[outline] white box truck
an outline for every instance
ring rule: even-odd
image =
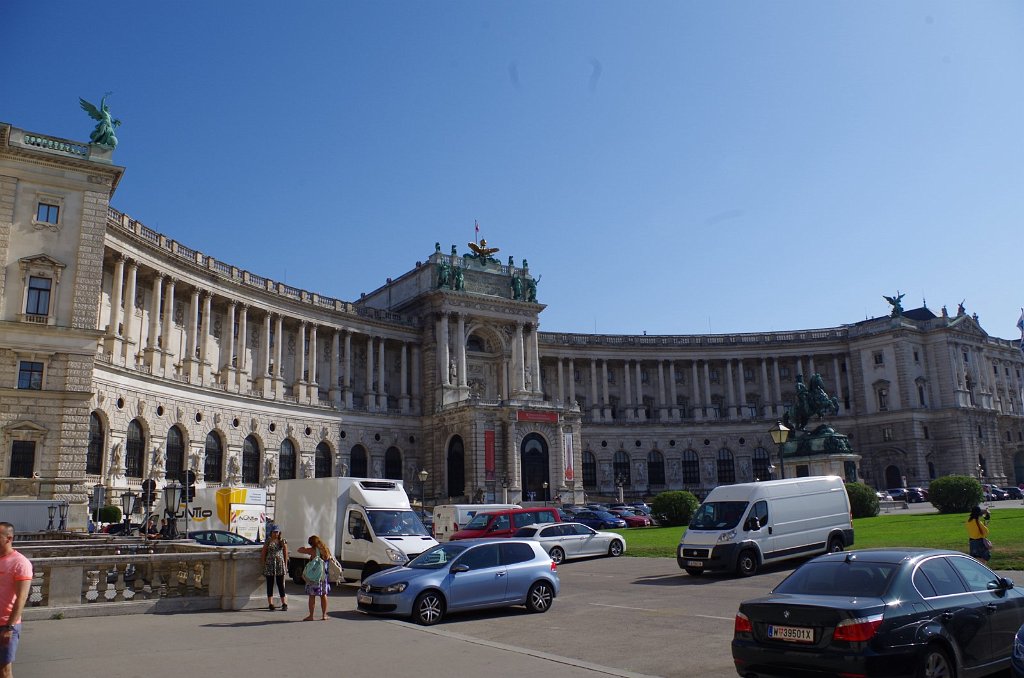
[[[709,570],[734,571],[741,576],[751,576],[763,564],[841,550],[854,544],[851,509],[843,480],[836,476],[818,476],[718,486],[714,488],[694,514],[678,545],[677,564],[689,574],[695,576]]]
[[[391,480],[344,477],[325,477],[278,481],[273,523],[281,528],[283,537],[289,542],[289,574],[296,583],[302,583],[302,573],[307,557],[297,552],[298,547],[306,545],[308,538],[315,534],[329,547],[342,566],[345,581],[356,581],[382,569],[402,565],[437,544],[411,506],[401,480]]]
[[[449,541],[451,535],[463,528],[477,513],[506,509],[521,508],[518,504],[458,504],[456,505],[441,505],[435,506],[432,514],[433,524],[433,536],[440,542]]]
[[[227,488],[197,488],[192,501],[187,504],[183,501],[179,504],[176,513],[178,530],[182,537],[193,531],[206,530],[225,530],[256,541],[260,541],[265,538],[267,491],[263,488],[225,487]],[[157,492],[158,500],[153,509],[153,517],[158,520],[166,517],[162,492]]]
[[[44,532],[49,525],[53,529],[59,528],[59,505],[66,504],[66,500],[14,499],[0,500],[0,521],[8,522],[14,525],[16,533]],[[49,506],[54,506],[54,514],[51,522],[49,510]]]

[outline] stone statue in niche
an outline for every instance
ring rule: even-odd
[[[302,462],[301,467],[302,478],[312,478],[314,475],[314,471],[312,462],[307,458]]]
[[[241,469],[237,457],[233,455],[228,457],[227,464],[227,483],[233,485],[241,482]]]
[[[533,379],[532,370],[530,365],[525,365],[525,371],[524,376],[525,388],[529,391],[533,389]]]
[[[111,453],[111,457],[110,474],[116,476],[123,475],[125,471],[123,465],[122,444],[119,442],[113,445]]]
[[[451,383],[453,384],[457,383],[458,373],[456,361],[452,358],[449,363],[449,378]]]
[[[373,478],[383,478],[382,461],[378,458],[373,461]]]
[[[152,463],[150,471],[150,478],[159,479],[163,477],[165,473],[165,469],[166,459],[165,455],[161,449],[158,447],[153,449],[152,454]]]

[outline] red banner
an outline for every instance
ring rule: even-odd
[[[558,412],[525,411],[521,410],[517,412],[517,421],[535,422],[556,423],[558,422]]]
[[[485,479],[491,481],[495,480],[495,432],[491,430],[484,431],[485,453]]]

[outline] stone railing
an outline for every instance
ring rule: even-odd
[[[34,575],[24,617],[28,620],[181,610],[215,609],[236,610],[243,608],[263,585],[258,576],[261,568],[259,547],[207,547],[190,541],[170,542],[147,542],[137,539],[100,537],[76,540],[18,541],[16,548],[33,563]]]

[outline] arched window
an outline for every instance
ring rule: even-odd
[[[589,451],[584,451],[582,455],[583,483],[584,488],[591,490],[597,488],[597,468],[596,459],[593,453]]]
[[[104,449],[105,439],[103,423],[99,416],[95,412],[90,415],[90,423],[89,444],[87,453],[86,468],[86,473],[91,474],[98,475],[102,473],[103,454]]]
[[[185,467],[184,459],[185,457],[183,436],[180,428],[176,425],[168,429],[166,444],[166,477],[170,480],[182,480],[182,472]]]
[[[222,473],[223,465],[223,446],[220,437],[212,431],[206,436],[205,447],[204,478],[206,482],[210,482],[217,483],[222,482],[223,477]]]
[[[697,485],[701,483],[699,457],[694,450],[690,449],[683,452],[681,461],[682,467],[682,479],[684,485]]]
[[[351,475],[354,477],[367,477],[368,473],[368,462],[366,449],[360,445],[355,445],[351,451]]]
[[[622,486],[631,486],[631,472],[629,458],[625,451],[620,450],[615,453],[613,460],[613,466],[614,480],[617,486],[621,482]]]
[[[731,484],[736,482],[735,471],[735,465],[733,455],[727,448],[723,448],[718,451],[717,460],[717,480],[718,484]]]
[[[449,443],[447,454],[447,488],[448,496],[453,497],[462,496],[465,492],[465,469],[464,448],[463,439],[459,436],[454,436]]]
[[[251,434],[245,438],[243,443],[242,460],[242,482],[248,484],[258,484],[260,475],[260,465],[261,452],[258,440]]]
[[[653,450],[648,453],[647,465],[649,484],[657,486],[665,484],[665,469],[664,458],[661,452],[657,450]]]
[[[296,453],[294,445],[289,439],[284,439],[281,444],[279,455],[279,477],[283,480],[296,478]]]
[[[389,447],[385,454],[384,465],[384,477],[388,479],[402,479],[402,461],[401,452],[395,447]]]
[[[136,420],[132,420],[128,426],[125,447],[125,453],[126,475],[132,478],[142,478],[143,460],[145,445],[145,439],[141,424]]]
[[[329,446],[326,442],[320,442],[315,449],[315,477],[331,477],[333,469],[333,462],[331,450]]]
[[[753,475],[756,480],[770,480],[772,477],[770,466],[771,466],[769,453],[764,447],[757,447],[753,453]]]

